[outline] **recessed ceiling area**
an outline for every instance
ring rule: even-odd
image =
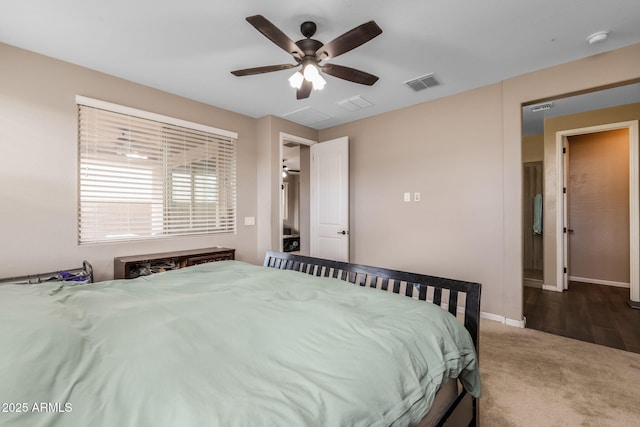
[[[506,1],[502,0],[464,1],[439,0],[396,2],[385,0],[330,0],[301,2],[289,0],[225,2],[206,0],[159,1],[121,0],[94,2],[83,0],[3,0],[0,7],[0,42],[45,55],[255,118],[271,115],[283,117],[316,129],[322,129],[492,84],[533,71],[591,56],[640,42],[640,0],[568,0]],[[293,63],[291,55],[275,45],[245,20],[247,16],[262,14],[294,41],[301,39],[300,25],[306,21],[316,22],[317,30],[313,38],[326,42],[363,23],[374,20],[383,32],[377,37],[329,62],[367,71],[380,78],[373,86],[360,85],[324,74],[326,86],[306,99],[296,101],[295,90],[289,84],[290,70],[240,77],[233,76],[230,71],[263,65]],[[406,86],[404,82],[433,73],[441,85],[416,92]],[[343,108],[338,102],[360,96],[373,105],[353,111]],[[586,37],[604,30],[609,37],[591,45]]]
[[[557,98],[550,102],[552,107],[533,112],[530,106],[524,106],[522,110],[523,124],[523,136],[537,135],[544,133],[544,119],[606,108],[635,103],[640,103],[640,83],[635,83],[591,92],[573,96]]]

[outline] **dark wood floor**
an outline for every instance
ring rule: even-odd
[[[570,282],[568,290],[562,293],[525,286],[523,295],[526,320],[526,327],[580,340],[586,341],[633,352],[640,353],[640,310],[630,308],[627,304],[630,289],[576,282]]]

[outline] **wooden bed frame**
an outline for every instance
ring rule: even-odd
[[[265,255],[264,266],[285,270],[293,270],[317,276],[336,278],[347,282],[388,291],[439,305],[458,318],[462,315],[465,328],[469,331],[478,355],[479,353],[479,329],[481,284],[475,283],[369,266],[310,257],[288,253],[270,251]],[[477,426],[479,422],[479,406],[477,400],[461,387],[459,387],[460,392],[436,425],[441,426],[460,425],[460,420],[464,420],[461,425]],[[459,296],[464,296],[461,302]]]

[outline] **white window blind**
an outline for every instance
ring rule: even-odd
[[[79,153],[79,244],[168,237],[210,233],[236,232],[236,169],[235,134],[221,130],[85,98],[78,97]]]

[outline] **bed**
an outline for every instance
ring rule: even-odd
[[[266,426],[295,425],[360,426],[477,424],[477,398],[481,393],[477,354],[480,284],[471,283],[269,251],[262,267],[234,260],[209,263],[136,279],[80,284],[66,282],[0,286],[0,379],[0,425],[16,426]]]

